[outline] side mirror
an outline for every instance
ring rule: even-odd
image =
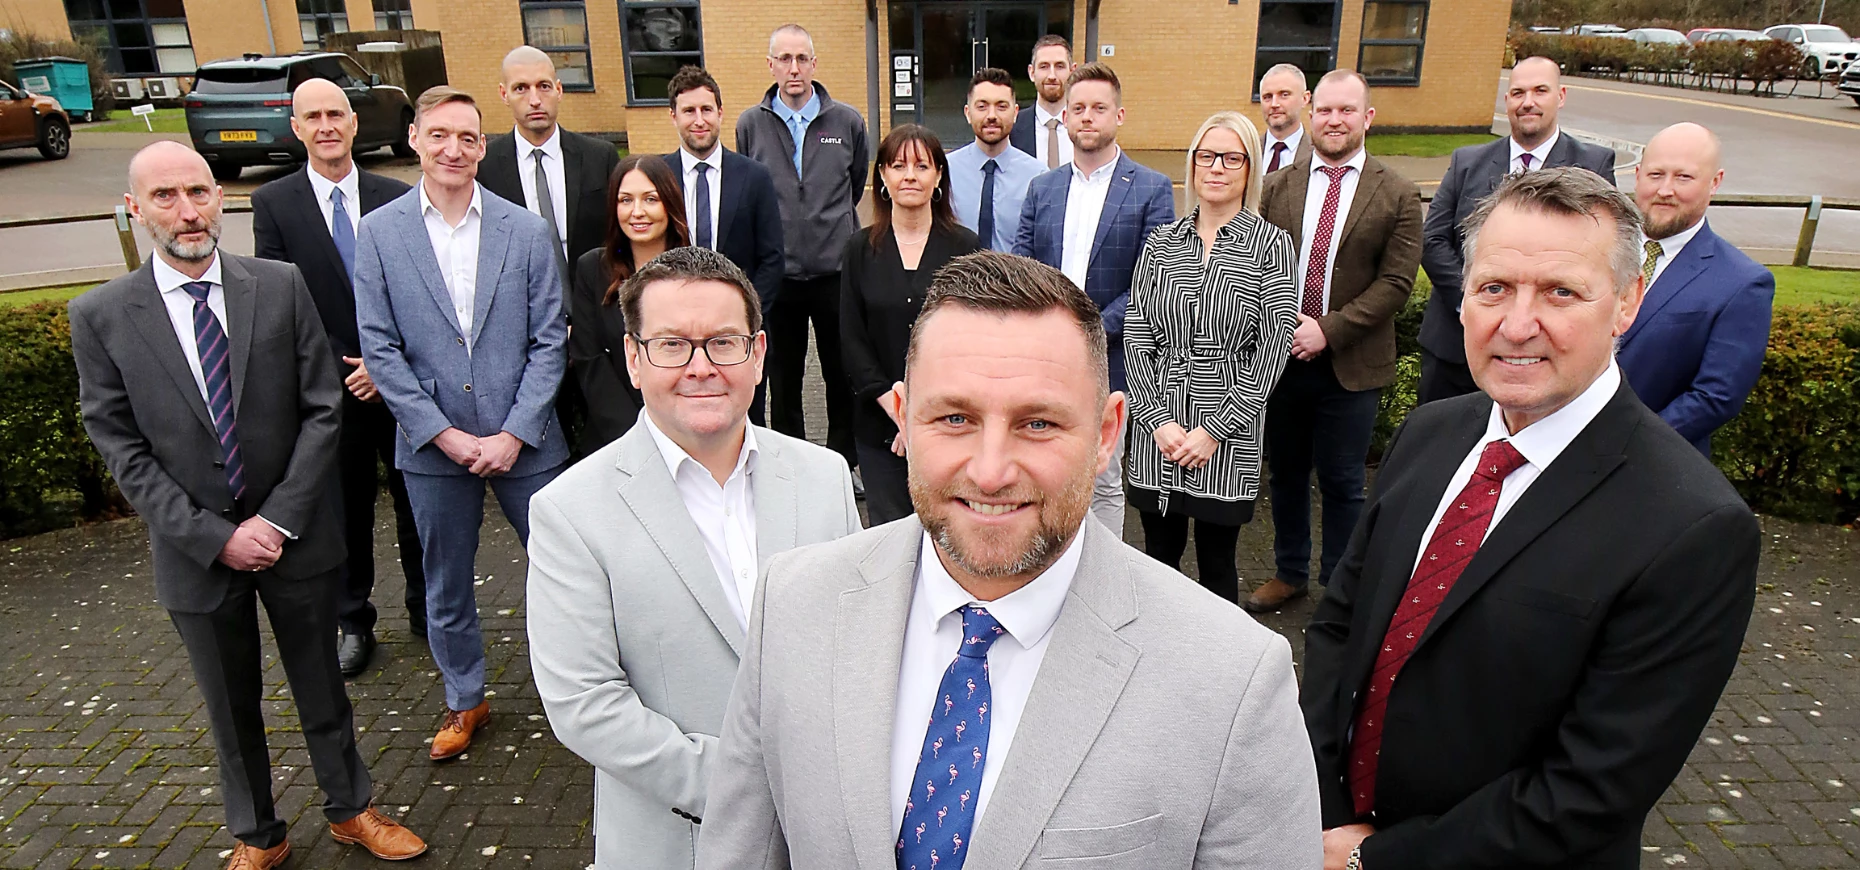
[[[382,80],[380,74],[370,74],[369,76],[368,83],[370,87],[378,87],[382,85]]]

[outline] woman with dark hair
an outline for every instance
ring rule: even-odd
[[[894,384],[902,380],[910,332],[934,273],[952,259],[979,250],[977,235],[957,223],[950,202],[949,165],[939,139],[924,126],[912,124],[896,127],[878,147],[873,175],[873,223],[849,237],[842,259],[841,324],[843,361],[855,398],[855,443],[872,526],[912,515],[903,442],[885,400]]]
[[[642,404],[628,374],[624,346],[626,323],[618,303],[618,288],[637,268],[667,249],[689,245],[681,192],[674,171],[657,155],[636,155],[621,160],[608,181],[608,200],[612,205],[604,244],[583,254],[577,262],[569,306],[572,326],[569,341],[570,366],[586,400],[589,415],[581,437],[584,456],[611,442],[633,426]]]

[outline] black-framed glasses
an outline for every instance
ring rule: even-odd
[[[1198,149],[1193,152],[1193,158],[1195,165],[1203,167],[1213,167],[1217,160],[1228,170],[1237,170],[1245,166],[1247,162],[1247,156],[1245,152],[1218,152]]]
[[[754,336],[735,334],[713,336],[702,341],[681,337],[642,338],[636,334],[632,338],[644,347],[644,355],[648,363],[656,367],[669,368],[681,368],[689,364],[700,346],[710,363],[717,366],[730,366],[742,364],[750,358]]]

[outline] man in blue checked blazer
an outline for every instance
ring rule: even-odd
[[[1057,268],[1084,290],[1101,311],[1110,346],[1110,389],[1125,390],[1124,357],[1121,337],[1133,270],[1148,236],[1157,227],[1175,220],[1172,184],[1165,175],[1136,163],[1116,146],[1116,131],[1124,120],[1120,82],[1108,64],[1087,63],[1074,70],[1067,82],[1066,126],[1074,147],[1074,161],[1035,178],[1029,187],[1013,252]],[[1115,458],[1095,482],[1092,513],[1119,536],[1124,530],[1123,441],[1120,437]]]

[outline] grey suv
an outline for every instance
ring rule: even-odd
[[[379,76],[365,72],[352,58],[340,53],[310,52],[294,55],[268,57],[250,53],[237,60],[214,61],[198,68],[193,89],[184,102],[187,125],[195,149],[207,159],[217,179],[234,180],[247,165],[296,163],[306,160],[305,148],[290,129],[291,94],[298,85],[311,78],[329,79],[346,90],[359,122],[354,151],[358,153],[389,146],[400,156],[413,156],[406,134],[414,115],[407,93],[399,87],[382,84]]]

